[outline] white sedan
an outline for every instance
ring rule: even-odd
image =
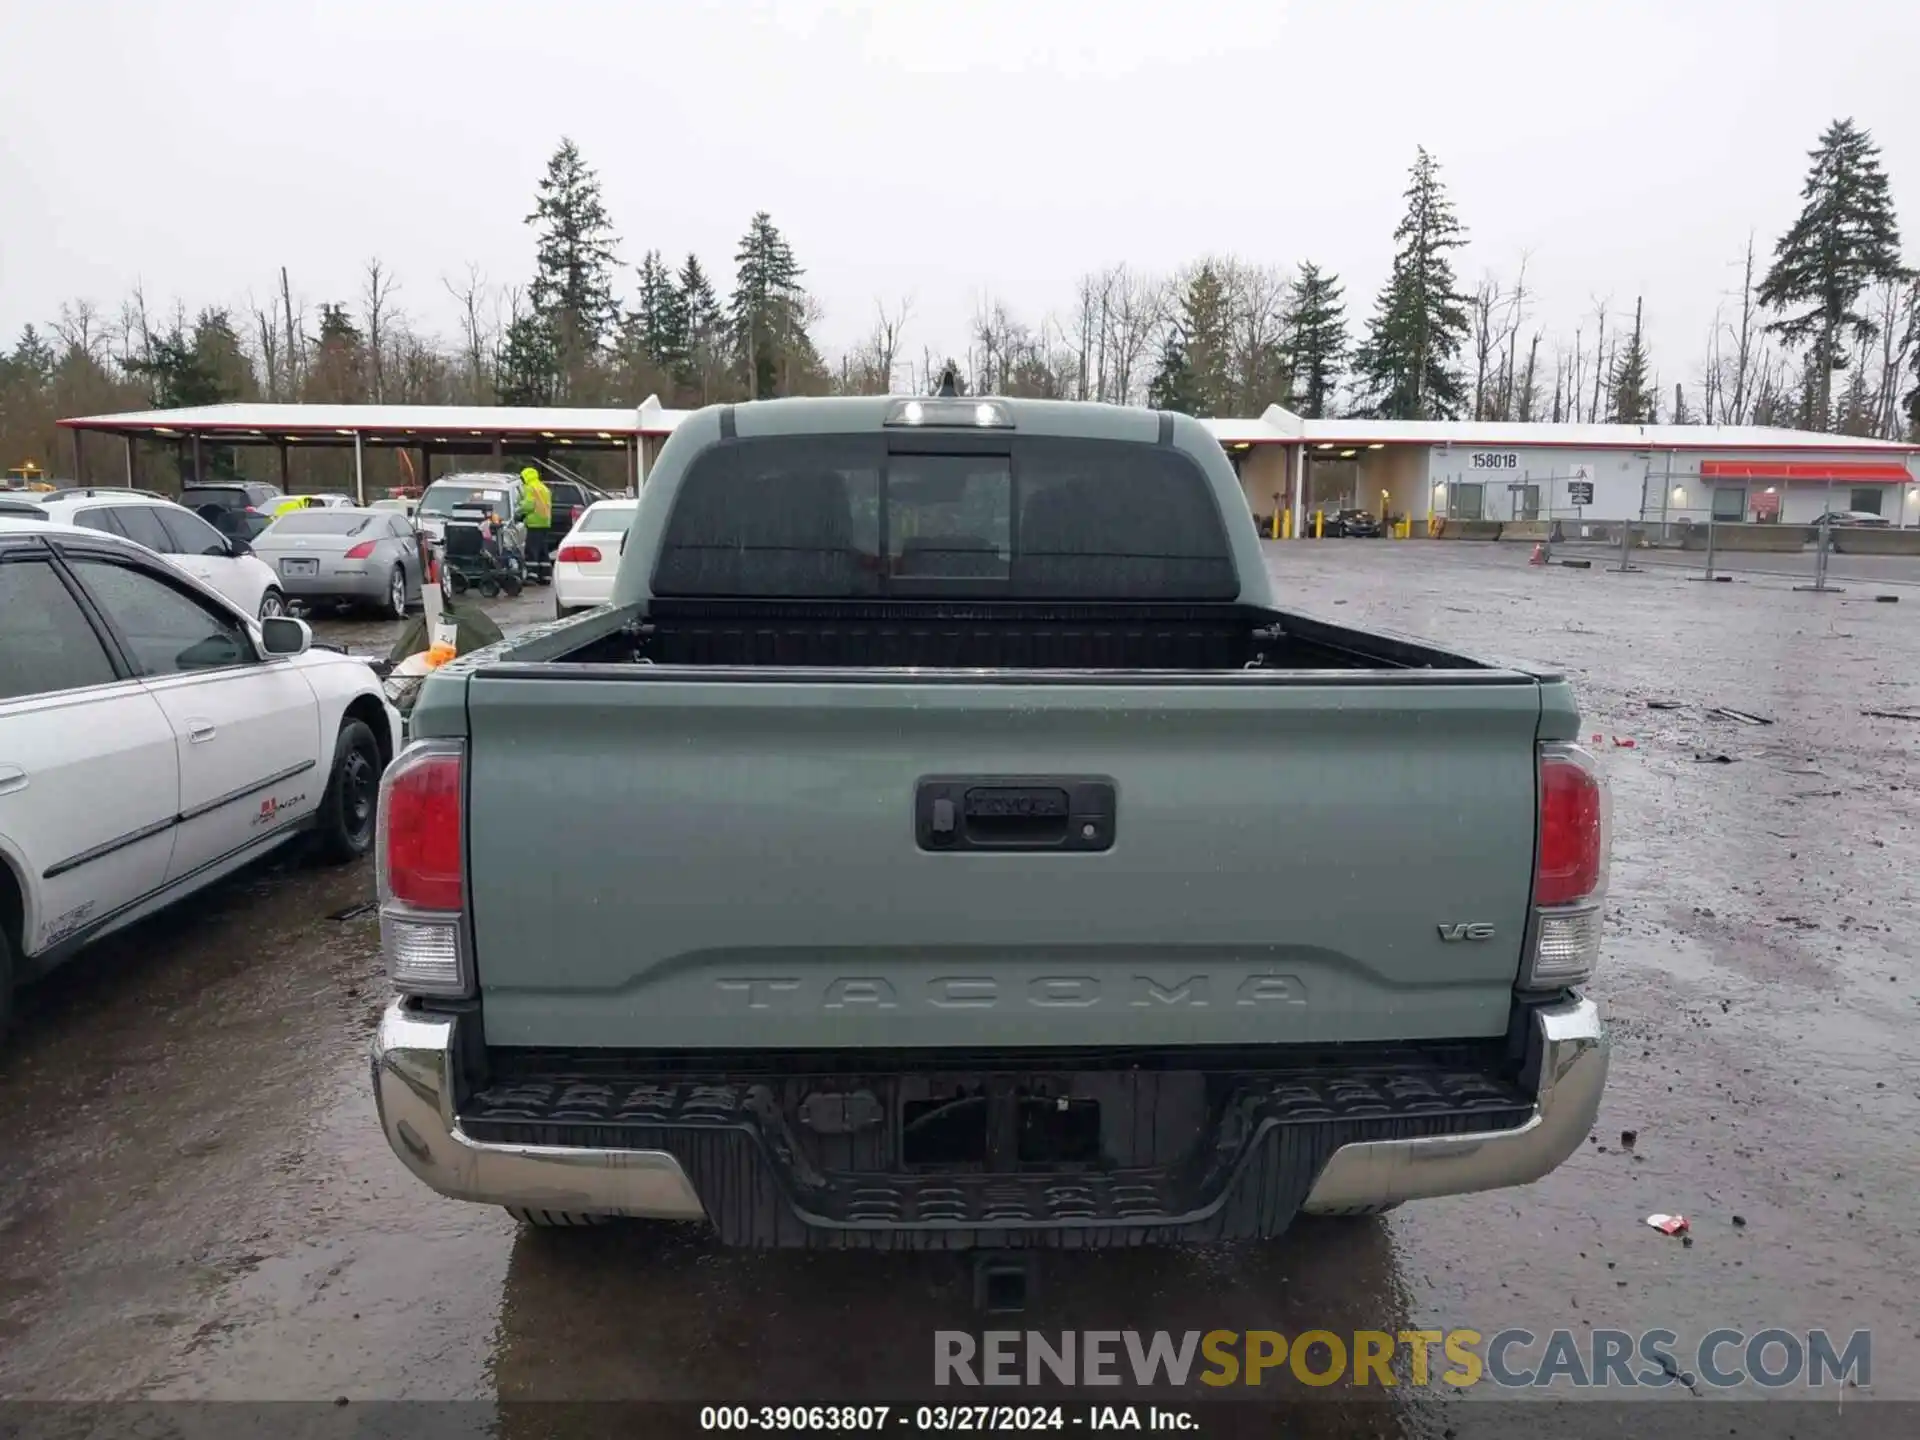
[[[16,982],[45,972],[87,943],[180,899],[301,836],[311,836],[326,859],[345,862],[366,854],[374,842],[379,780],[401,741],[401,723],[369,666],[338,652],[313,649],[305,622],[276,615],[260,622],[140,546],[115,534],[39,519],[0,517],[0,811],[0,1027]]]
[[[38,501],[51,520],[127,539],[164,557],[214,590],[249,616],[261,620],[287,614],[287,601],[274,570],[253,555],[247,541],[221,535],[212,525],[188,508],[145,492],[100,488],[54,492]]]
[[[552,579],[556,616],[563,617],[576,611],[598,607],[609,601],[629,528],[638,505],[637,499],[602,500],[588,507],[557,547],[554,556]]]

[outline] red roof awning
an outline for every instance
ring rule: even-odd
[[[1836,481],[1863,483],[1907,483],[1914,478],[1905,465],[1897,462],[1832,462],[1824,463],[1769,461],[1709,461],[1701,462],[1701,478]]]

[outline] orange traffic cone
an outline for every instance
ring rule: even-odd
[[[1543,543],[1538,543],[1534,548],[1528,563],[1533,566],[1545,566],[1548,562],[1548,547]]]

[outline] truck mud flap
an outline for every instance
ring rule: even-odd
[[[1420,1059],[1368,1069],[1197,1075],[1163,1071],[1109,1076],[1104,1090],[1075,1075],[1073,1092],[1125,1097],[1102,1124],[1134,1132],[1165,1125],[1163,1111],[1179,1111],[1179,1092],[1209,1096],[1192,1124],[1151,1149],[1154,1164],[1031,1165],[1010,1156],[963,1168],[903,1167],[899,1120],[913,1077],[845,1075],[727,1079],[665,1074],[613,1074],[602,1064],[577,1071],[503,1075],[460,1105],[461,1128],[477,1141],[588,1148],[665,1150],[679,1159],[724,1244],[754,1247],[924,1249],[1123,1246],[1269,1237],[1286,1230],[1333,1151],[1348,1143],[1429,1135],[1468,1134],[1518,1127],[1531,1115],[1532,1100],[1515,1081],[1477,1065],[1455,1068]],[[1065,1092],[1060,1073],[991,1076],[998,1094]],[[821,1115],[863,1123],[870,1132],[863,1145],[840,1134],[823,1142]]]

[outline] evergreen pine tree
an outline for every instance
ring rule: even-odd
[[[1325,418],[1346,363],[1348,345],[1342,288],[1337,277],[1308,262],[1303,262],[1291,289],[1286,343],[1291,366],[1293,393],[1301,415],[1307,418]]]
[[[1634,326],[1626,347],[1619,355],[1610,378],[1610,402],[1608,420],[1625,424],[1648,424],[1654,420],[1655,395],[1649,381],[1649,368],[1643,329],[1642,302],[1637,298]]]
[[[696,255],[689,253],[675,280],[675,320],[680,330],[682,363],[674,378],[683,386],[696,387],[715,367],[713,363],[723,343],[727,317]]]
[[[559,354],[553,331],[543,316],[530,312],[516,317],[508,326],[502,341],[496,369],[496,390],[499,404],[511,406],[540,406],[554,404],[558,397],[559,375]]]
[[[539,183],[535,211],[526,219],[537,233],[535,274],[528,295],[532,310],[549,332],[558,376],[573,375],[606,345],[620,323],[619,308],[613,293],[616,239],[602,199],[599,180],[571,139],[563,138]],[[522,347],[522,359],[536,359],[536,348]]]
[[[1384,419],[1449,419],[1458,417],[1464,402],[1462,381],[1453,367],[1470,326],[1463,295],[1459,294],[1448,253],[1465,245],[1465,233],[1454,214],[1432,156],[1420,147],[1405,194],[1407,211],[1395,232],[1396,248],[1390,277],[1378,296],[1366,339],[1355,354],[1355,364],[1368,396],[1367,412]]]
[[[686,353],[686,326],[679,294],[673,273],[666,267],[658,250],[647,251],[638,272],[638,290],[635,308],[627,319],[628,349],[662,371],[676,373],[684,364]]]
[[[1833,121],[1809,156],[1812,161],[1802,188],[1803,211],[1775,246],[1775,260],[1756,292],[1761,304],[1780,316],[1767,327],[1790,343],[1808,347],[1810,385],[1803,410],[1824,428],[1831,423],[1833,372],[1847,366],[1847,339],[1872,339],[1878,327],[1858,304],[1868,286],[1902,274],[1897,218],[1877,147],[1869,133],[1847,119]]]
[[[1192,414],[1198,412],[1201,407],[1197,384],[1177,328],[1169,325],[1162,340],[1157,366],[1148,388],[1148,403],[1153,409]]]
[[[44,389],[51,384],[57,360],[51,345],[32,323],[24,326],[15,348],[8,360],[12,378],[25,383],[36,389]]]
[[[179,319],[165,332],[152,337],[151,357],[127,361],[128,372],[147,380],[156,408],[194,407],[220,403],[236,398],[237,390],[229,389],[217,367],[219,342],[206,314],[190,333]]]
[[[740,372],[751,399],[780,394],[783,380],[796,371],[818,363],[805,327],[805,294],[799,283],[804,272],[798,265],[790,246],[767,212],[756,212],[736,254],[736,281],[729,314]]]
[[[1152,402],[1158,407],[1206,417],[1226,413],[1234,396],[1232,307],[1224,276],[1213,262],[1202,262],[1190,275],[1181,289],[1177,313],[1169,324],[1163,341],[1158,369],[1149,389],[1162,397]]]

